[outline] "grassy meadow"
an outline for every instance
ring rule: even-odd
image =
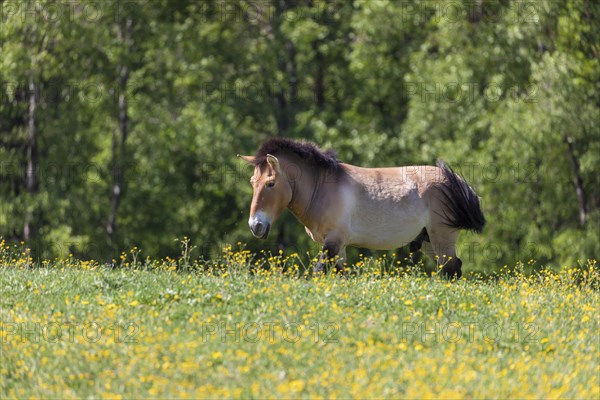
[[[386,260],[364,259],[361,268],[349,275],[303,276],[303,265],[298,256],[258,259],[247,250],[226,248],[221,256],[209,261],[191,261],[186,253],[179,259],[139,260],[137,250],[122,256],[116,268],[70,258],[33,265],[28,253],[2,244],[0,267],[1,398],[140,398],[144,397],[165,398],[351,398],[596,398],[600,397],[599,296],[600,272],[595,262],[555,272],[546,269],[525,275],[519,266],[485,278],[468,273],[458,282],[446,282],[416,269],[385,271]]]

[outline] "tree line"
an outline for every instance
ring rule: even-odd
[[[600,4],[590,0],[533,1],[429,0],[324,1],[314,0],[137,1],[119,2],[23,0],[0,3],[0,236],[11,242],[25,242],[38,258],[73,255],[107,261],[135,245],[154,258],[177,254],[180,246],[174,239],[188,236],[198,247],[197,254],[208,257],[227,243],[244,242],[253,250],[314,251],[302,228],[286,213],[266,244],[253,239],[246,226],[251,190],[248,180],[252,172],[234,156],[239,153],[252,153],[269,136],[304,138],[336,150],[341,161],[369,167],[434,163],[439,157],[465,176],[480,195],[488,223],[483,236],[463,235],[459,246],[465,260],[487,270],[520,260],[571,266],[599,254],[600,148]]]

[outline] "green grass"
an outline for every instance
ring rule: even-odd
[[[25,260],[6,256],[0,264],[0,313],[2,340],[0,397],[111,397],[245,397],[368,397],[451,398],[477,397],[596,398],[600,395],[598,269],[593,262],[584,268],[554,273],[547,271],[527,277],[515,272],[504,272],[491,281],[470,276],[452,283],[420,274],[381,274],[374,261],[369,269],[352,276],[298,277],[293,267],[283,274],[272,257],[270,271],[250,270],[247,254],[229,252],[208,270],[179,271],[169,259],[146,269],[112,269],[71,259],[30,268]]]

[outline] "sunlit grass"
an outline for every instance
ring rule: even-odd
[[[313,277],[300,256],[251,254],[240,244],[224,248],[221,256],[210,260],[191,260],[189,242],[178,259],[153,260],[141,258],[138,248],[122,254],[110,267],[97,261],[81,261],[72,257],[35,264],[26,250],[1,244],[0,270],[1,397],[79,398],[84,397],[255,397],[460,398],[469,397],[599,398],[600,394],[599,309],[600,271],[592,259],[582,266],[524,274],[522,265],[506,268],[493,277],[468,276],[456,282],[442,281],[415,268],[393,269],[396,260],[363,259],[347,273]]]

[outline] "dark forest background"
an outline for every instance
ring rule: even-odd
[[[37,257],[63,257],[71,253],[78,257],[106,260],[137,245],[144,256],[161,257],[179,254],[178,238],[188,236],[197,247],[196,253],[208,258],[227,243],[244,242],[253,250],[316,251],[301,226],[286,212],[266,243],[253,239],[246,224],[251,196],[250,170],[235,154],[251,154],[270,136],[304,138],[336,150],[343,161],[369,167],[433,163],[440,157],[464,175],[481,197],[488,224],[483,235],[464,234],[459,244],[463,259],[485,270],[532,259],[560,267],[600,254],[599,214],[600,182],[600,2],[589,0],[537,1],[383,1],[283,1],[177,1],[153,0],[115,2],[77,1],[0,1],[0,236],[10,243],[24,241]]]

